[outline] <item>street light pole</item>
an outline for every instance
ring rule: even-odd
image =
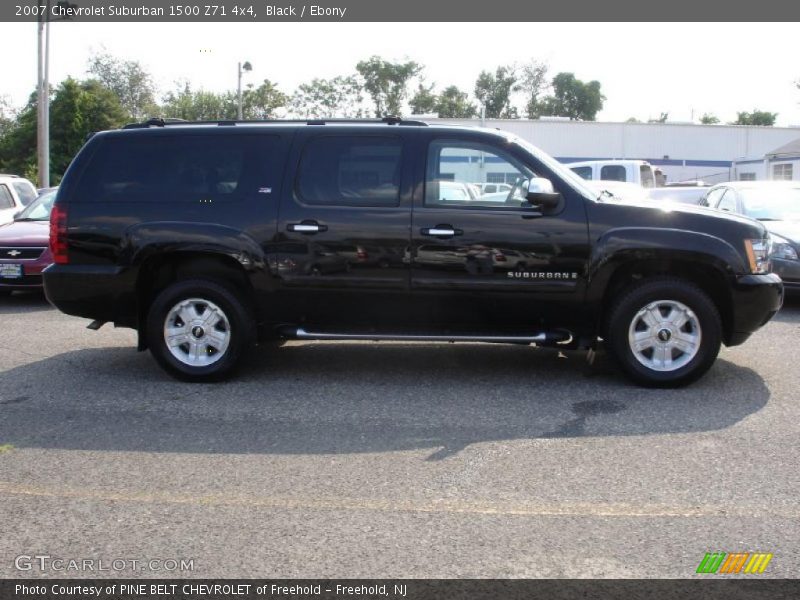
[[[238,63],[237,75],[238,73],[238,101],[237,120],[243,120],[243,111],[242,88],[242,79],[243,71],[248,71],[248,72],[252,70],[252,65],[247,61],[243,63],[241,62]]]
[[[49,187],[50,164],[49,137],[49,20],[50,0],[47,1],[45,14],[40,16],[38,23],[38,33],[37,37],[38,49],[37,123],[38,182],[40,188]]]
[[[37,99],[37,147],[38,179],[39,187],[45,188],[50,186],[50,138],[49,115],[49,95],[50,91],[49,78],[49,56],[50,45],[49,40],[51,16],[51,0],[46,0],[44,15],[40,14],[38,20],[37,50],[38,60]],[[75,8],[77,5],[61,0],[56,3],[59,9]],[[69,16],[64,16],[55,20],[67,20]]]
[[[242,64],[240,61],[238,64],[238,101],[237,120],[243,120],[242,92],[241,81],[242,83]]]

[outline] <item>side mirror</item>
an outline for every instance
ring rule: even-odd
[[[13,214],[13,220],[16,221],[20,215],[21,215],[23,211],[20,210]]]
[[[533,177],[528,184],[528,190],[526,200],[532,204],[547,208],[553,208],[557,207],[561,199],[561,195],[555,191],[551,181],[545,178]]]

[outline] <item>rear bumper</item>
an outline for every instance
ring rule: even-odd
[[[731,330],[725,341],[726,345],[733,346],[743,343],[750,335],[768,322],[780,309],[783,303],[784,295],[784,287],[780,277],[773,273],[762,275],[746,275],[737,277],[732,287],[733,322]]]
[[[66,314],[97,320],[127,323],[131,318],[135,321],[135,307],[129,306],[130,291],[134,288],[129,280],[130,276],[123,268],[97,265],[63,265],[53,264],[43,271],[44,292],[49,302]]]
[[[42,289],[42,279],[41,275],[29,275],[25,274],[21,279],[0,279],[0,290],[11,291],[40,290]]]

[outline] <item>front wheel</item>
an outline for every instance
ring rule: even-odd
[[[710,298],[700,289],[687,281],[671,278],[658,278],[643,281],[624,292],[612,309],[606,327],[605,336],[610,353],[625,373],[638,384],[653,387],[679,387],[697,380],[710,368],[717,356],[721,345],[722,327],[718,310]]]
[[[252,320],[242,303],[230,290],[217,282],[202,280],[189,280],[176,283],[163,290],[152,303],[147,319],[148,344],[155,359],[168,373],[180,379],[188,381],[211,381],[223,379],[233,372],[245,348],[249,345],[253,329]]]

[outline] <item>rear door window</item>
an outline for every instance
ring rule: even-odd
[[[386,207],[399,206],[402,150],[402,139],[386,136],[324,136],[315,138],[308,142],[301,157],[296,182],[296,192],[300,201],[309,205]]]
[[[623,182],[627,181],[626,176],[626,170],[624,166],[620,165],[604,165],[601,169],[601,180],[619,181]]]
[[[279,140],[278,136],[222,135],[178,135],[174,136],[121,136],[105,140],[84,173],[74,196],[77,201],[115,202],[226,201],[238,200],[254,192],[263,178],[260,173],[269,172],[270,157],[275,154]]]

